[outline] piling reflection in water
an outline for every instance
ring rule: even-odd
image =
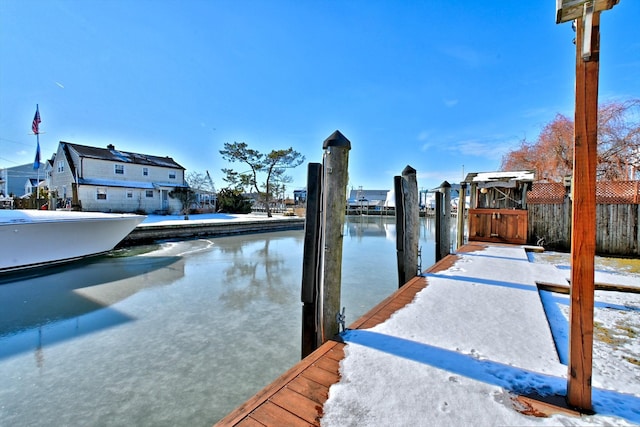
[[[0,420],[8,425],[211,425],[293,365],[300,355],[300,297],[303,231],[281,232],[167,243],[148,248],[137,248],[47,271],[39,276],[13,278],[0,285]],[[397,288],[393,218],[347,217],[344,237],[342,303],[347,309],[347,325]],[[424,253],[433,253],[433,238],[426,224],[421,241]]]

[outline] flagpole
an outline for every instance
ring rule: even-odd
[[[33,166],[37,171],[36,194],[36,207],[39,201],[39,179],[40,159],[39,130],[39,125],[41,121],[39,111],[39,106],[40,105],[36,104],[36,112],[32,124],[32,132],[36,135],[37,139],[37,144],[36,153]]]
[[[41,156],[37,155],[37,163],[38,161],[37,168],[37,172],[36,193],[36,204],[40,203],[39,202],[39,181],[40,161],[40,157]],[[39,140],[39,131],[36,135],[37,139],[37,146],[38,154],[40,149]]]

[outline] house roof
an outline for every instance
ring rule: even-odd
[[[154,166],[178,169],[186,169],[180,165],[172,158],[168,156],[164,157],[150,155],[123,151],[117,150],[114,145],[110,144],[105,148],[94,147],[61,141],[61,143],[72,149],[81,157],[126,163]]]
[[[465,182],[486,182],[484,183],[493,182],[507,182],[512,181],[531,182],[535,180],[535,171],[498,171],[496,172],[469,173],[465,179]]]
[[[118,187],[127,188],[150,189],[160,189],[181,187],[182,188],[188,188],[188,185],[168,182],[153,182],[131,181],[113,180],[88,178],[79,178],[77,183],[84,185],[90,185],[104,187]]]

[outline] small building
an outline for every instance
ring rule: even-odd
[[[469,173],[463,182],[470,185],[470,208],[468,214],[468,235],[469,241],[501,242],[519,244],[527,244],[528,228],[527,194],[531,189],[535,176],[534,171],[515,171],[513,172],[499,172]]]
[[[390,192],[389,190],[365,190],[361,188],[357,189],[351,189],[347,202],[347,206],[348,212],[366,213],[370,211],[374,211],[381,212],[391,207],[395,207],[395,204],[389,204],[391,203],[389,198]]]
[[[27,193],[26,184],[31,183],[34,188],[38,178],[45,179],[46,175],[42,162],[39,170],[33,168],[34,163],[28,163],[28,164],[0,169],[0,196],[12,196],[19,197]]]
[[[57,207],[79,209],[87,211],[114,212],[169,213],[179,212],[182,207],[180,200],[170,198],[169,193],[174,189],[188,187],[184,175],[185,169],[169,156],[165,157],[121,151],[110,143],[106,148],[94,147],[61,141],[53,159],[49,188],[58,200]]]
[[[34,194],[36,194],[37,189],[42,186],[45,180],[43,179],[38,180],[37,178],[29,178],[25,183],[23,196],[30,196]]]
[[[306,204],[307,198],[307,192],[306,188],[302,189],[297,189],[293,191],[294,203],[294,205],[302,205]]]

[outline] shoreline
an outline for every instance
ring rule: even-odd
[[[182,215],[164,216],[150,215],[116,246],[118,248],[145,244],[164,240],[187,239],[245,234],[304,229],[305,218],[296,217],[276,216],[270,218],[265,215],[253,214],[240,215],[222,214],[195,214],[185,220]]]

